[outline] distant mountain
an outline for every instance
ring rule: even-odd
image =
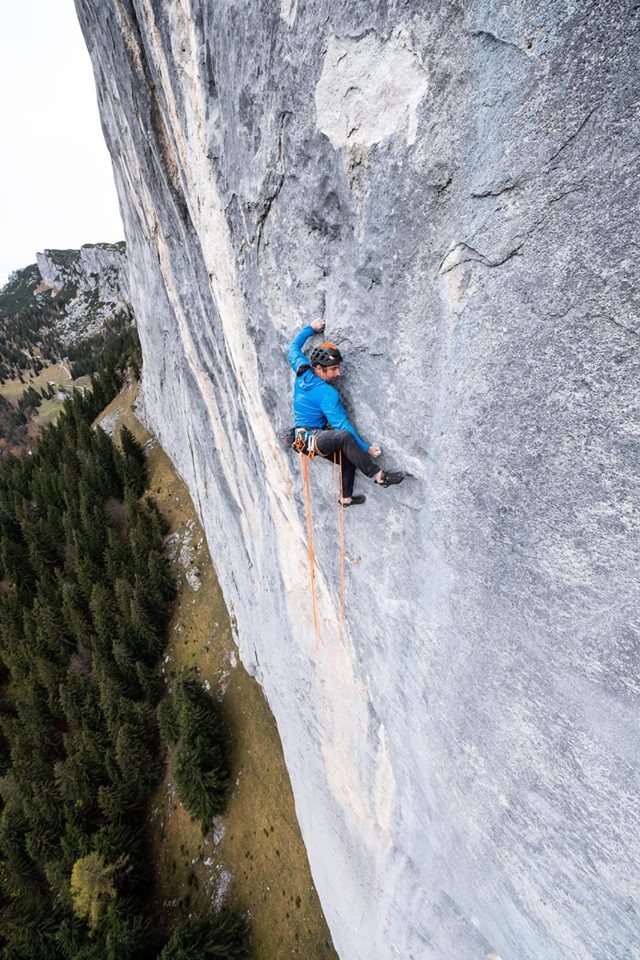
[[[103,244],[85,245],[79,250],[47,250],[37,254],[37,264],[43,281],[36,290],[40,294],[47,291],[52,298],[63,296],[66,306],[64,319],[58,324],[58,335],[63,343],[68,344],[98,332],[105,322],[119,315],[131,317],[128,270],[124,241],[117,244]]]
[[[60,359],[67,354],[67,348],[95,335],[117,320],[132,322],[125,243],[88,245],[76,250],[47,250],[37,254],[37,262],[13,273],[0,293],[0,379],[10,379],[20,370],[32,366],[31,361],[39,355],[46,360]]]
[[[137,338],[129,295],[128,266],[124,241],[116,244],[87,244],[76,250],[45,250],[37,255],[37,262],[14,272],[0,292],[0,455],[8,449],[20,448],[57,414],[64,397],[73,386],[80,386],[102,365],[109,354],[118,357],[130,351]]]

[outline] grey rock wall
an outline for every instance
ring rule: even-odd
[[[314,877],[338,951],[344,960],[579,960],[630,960],[640,955],[638,863],[638,334],[638,6],[631,3],[353,2],[190,0],[75,0],[95,70],[100,109],[125,218],[132,291],[144,353],[144,415],[191,488],[236,626],[242,661],[261,681],[278,722]],[[346,623],[339,618],[339,549],[331,469],[320,462],[311,467],[320,635],[314,634],[299,463],[280,450],[277,433],[290,422],[291,377],[285,351],[296,328],[324,311],[328,334],[346,352],[344,391],[362,435],[384,446],[383,464],[407,468],[411,476],[396,490],[367,489],[367,507],[346,513]]]

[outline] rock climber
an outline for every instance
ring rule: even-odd
[[[402,472],[384,472],[372,461],[383,453],[377,443],[369,445],[361,439],[346,415],[336,385],[341,374],[342,355],[334,343],[321,343],[314,347],[308,358],[301,349],[309,337],[324,330],[324,320],[317,319],[300,331],[289,346],[288,359],[296,375],[294,391],[294,449],[312,457],[317,455],[341,464],[342,480],[340,503],[346,506],[365,503],[365,495],[353,495],[356,468],[379,485],[386,487],[399,483],[405,478]]]

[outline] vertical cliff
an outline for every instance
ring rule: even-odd
[[[192,490],[235,623],[243,662],[261,681],[278,722],[316,885],[343,960],[630,959],[640,948],[638,916],[638,373],[638,7],[628,3],[403,3],[194,0],[75,0],[95,69],[99,103],[124,215],[134,304],[144,353],[144,415]],[[294,331],[324,309],[328,334],[345,351],[346,394],[362,435],[385,448],[384,465],[402,466],[412,474],[399,489],[368,489],[367,505],[346,515],[347,623],[339,624],[339,555],[331,470],[323,463],[311,468],[321,638],[314,637],[299,466],[279,448],[278,432],[289,424],[291,381],[285,350]]]

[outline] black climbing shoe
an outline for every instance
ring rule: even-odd
[[[389,487],[389,486],[401,483],[405,477],[405,474],[401,472],[385,472],[381,481],[375,481],[380,485],[384,487]]]
[[[347,508],[353,505],[358,505],[363,504],[366,500],[366,495],[355,495],[351,497],[351,503],[342,503],[339,499],[338,504],[346,508]]]

